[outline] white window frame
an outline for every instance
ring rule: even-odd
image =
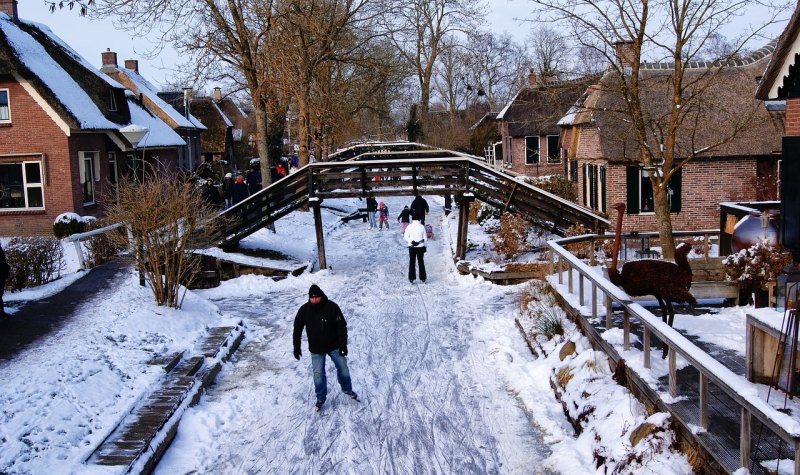
[[[99,151],[78,151],[79,165],[79,176],[83,197],[83,205],[91,205],[96,203],[97,188],[97,184],[100,180],[100,155]],[[85,188],[88,177],[91,182],[91,197],[87,200],[85,194]],[[87,161],[90,166],[87,170]],[[89,176],[86,175],[88,170]]]
[[[11,102],[9,89],[5,88],[1,88],[3,89],[0,89],[0,93],[5,92],[7,104],[6,110],[8,115],[8,117],[4,119],[0,117],[0,124],[4,124],[12,122],[10,101]]]
[[[524,136],[524,145],[525,151],[524,155],[525,165],[536,165],[541,164],[541,142],[539,136]],[[534,139],[537,146],[536,151],[536,161],[529,161],[528,152],[529,148],[528,145],[528,139]]]
[[[118,110],[117,105],[115,94],[113,89],[109,91],[108,111],[116,111]]]
[[[21,167],[22,183],[24,206],[16,208],[0,208],[0,213],[7,211],[30,210],[41,210],[45,209],[44,183],[43,168],[43,162],[39,160],[29,160],[10,163],[3,163],[3,165],[17,165]],[[39,183],[28,183],[26,169],[26,165],[35,163],[38,167],[39,173]],[[33,207],[29,205],[29,190],[35,188],[39,188],[42,199],[42,206]]]

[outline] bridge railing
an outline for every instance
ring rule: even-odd
[[[563,284],[566,277],[568,294],[574,294],[576,279],[579,305],[585,305],[585,288],[588,281],[591,307],[590,316],[579,315],[581,327],[592,327],[587,319],[598,319],[598,292],[602,294],[605,310],[605,327],[610,330],[614,326],[612,302],[623,308],[622,326],[624,351],[630,351],[630,320],[635,318],[643,329],[642,366],[650,368],[651,340],[653,334],[669,347],[668,360],[668,384],[670,397],[678,397],[676,356],[680,355],[699,372],[699,394],[696,401],[699,408],[698,420],[689,422],[705,429],[709,429],[709,383],[712,383],[731,398],[739,408],[741,425],[740,429],[740,462],[742,467],[748,467],[751,453],[751,418],[755,418],[793,448],[795,453],[794,474],[800,475],[800,422],[771,406],[760,397],[756,386],[728,369],[649,311],[635,302],[603,275],[570,253],[564,246],[599,239],[596,234],[549,241],[547,245],[550,249],[550,275],[557,274],[559,284]],[[680,395],[687,398],[692,395]]]
[[[308,165],[260,191],[246,200],[225,211],[222,215],[232,217],[233,223],[225,234],[224,243],[235,242],[294,210],[306,205],[309,198],[326,199],[364,197],[370,194],[377,196],[400,196],[417,194],[460,195],[471,193],[478,199],[501,209],[517,212],[546,225],[558,234],[563,234],[569,226],[579,224],[596,231],[609,227],[608,220],[592,211],[533,186],[471,158],[447,156],[443,158],[408,158],[401,160],[353,160],[345,162],[319,162]]]
[[[272,223],[278,219],[306,205],[310,192],[310,175],[308,167],[304,168],[283,178],[260,190],[249,198],[225,210],[221,215],[226,218],[232,223],[226,230],[223,242],[235,242]]]

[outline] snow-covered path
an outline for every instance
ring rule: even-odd
[[[186,412],[173,445],[158,467],[157,473],[342,473],[533,473],[549,452],[530,414],[516,398],[511,366],[524,365],[533,360],[513,323],[515,287],[497,286],[454,273],[446,221],[434,211],[428,217],[438,234],[429,244],[426,259],[428,284],[411,286],[406,278],[408,255],[394,218],[408,199],[386,199],[391,212],[391,231],[369,231],[361,221],[352,221],[332,231],[325,241],[329,270],[276,282],[253,276],[238,278],[236,283],[201,292],[228,314],[246,319],[247,339],[199,405]],[[340,392],[332,364],[328,361],[328,401],[320,414],[313,412],[314,395],[309,358],[304,336],[301,362],[292,357],[292,322],[310,284],[315,282],[344,310],[350,337],[348,358],[355,390],[363,402],[352,401]]]

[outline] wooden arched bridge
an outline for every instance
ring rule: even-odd
[[[310,164],[274,183],[222,213],[230,222],[219,245],[227,248],[247,236],[298,209],[313,208],[319,252],[319,268],[326,268],[320,209],[321,201],[331,199],[373,196],[436,195],[452,194],[459,203],[459,223],[456,256],[463,259],[466,251],[468,214],[471,202],[477,199],[501,210],[518,213],[546,227],[559,236],[563,236],[568,227],[579,224],[596,233],[601,233],[610,226],[608,220],[581,206],[523,182],[512,174],[491,167],[478,158],[456,152],[403,142],[399,144],[370,144],[349,148],[343,153],[331,155],[331,161]]]

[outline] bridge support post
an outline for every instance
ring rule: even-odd
[[[459,260],[464,260],[467,246],[467,237],[469,214],[470,206],[474,199],[474,195],[469,192],[462,194],[462,197],[459,210],[458,233],[456,247],[456,255]]]
[[[318,251],[319,270],[326,269],[327,267],[325,253],[325,248],[320,206],[322,201],[317,197],[310,197],[308,201],[312,205],[315,227]]]

